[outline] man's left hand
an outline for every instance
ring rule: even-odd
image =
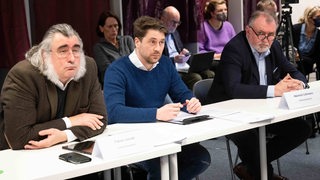
[[[63,131],[58,130],[58,129],[51,128],[49,129],[43,130],[39,132],[39,135],[42,136],[48,136],[44,139],[39,141],[30,140],[24,147],[26,149],[40,149],[50,147],[56,144],[67,141],[67,136],[65,132]]]
[[[190,113],[196,113],[200,111],[201,109],[201,104],[197,98],[191,98],[190,100],[186,100],[187,107],[187,111]]]

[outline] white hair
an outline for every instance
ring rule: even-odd
[[[53,67],[52,60],[50,54],[51,45],[55,34],[59,33],[66,37],[70,37],[75,36],[78,38],[81,50],[83,49],[83,44],[82,40],[79,35],[70,25],[66,24],[57,24],[50,27],[45,34],[41,43],[32,47],[26,54],[25,56],[28,61],[34,66],[38,68],[40,72],[56,85],[61,84],[61,83],[57,74],[54,68]],[[83,51],[81,51],[80,57],[80,66],[78,71],[73,79],[77,81],[78,80],[82,77],[83,77],[86,71],[86,65],[85,56]]]

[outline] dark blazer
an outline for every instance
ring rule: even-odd
[[[183,48],[183,44],[180,37],[179,32],[176,30],[173,34],[172,32],[173,39],[178,52],[179,53],[181,52]],[[169,53],[167,45],[167,44],[166,42],[164,47],[163,54],[164,55],[166,56],[169,57]],[[174,58],[170,58],[172,61],[174,64]]]
[[[303,56],[300,56],[304,64],[303,69],[301,69],[306,75],[312,72],[313,66],[313,65],[315,62],[319,71],[320,69],[320,31],[318,31],[315,42],[313,47],[309,53]],[[294,47],[296,47],[300,55],[301,55],[300,51],[299,50],[299,45],[301,30],[302,23],[297,24],[293,25],[293,34],[292,32]]]
[[[246,37],[245,31],[242,31],[227,43],[223,50],[219,66],[212,86],[208,94],[207,99],[208,103],[212,103],[235,98],[266,98],[267,90],[267,85],[259,85],[259,74],[256,62]],[[275,40],[270,49],[271,53],[266,58],[266,65],[267,81],[268,85],[274,85],[288,73],[294,78],[302,81],[306,83],[307,81],[304,75],[299,72],[284,56],[280,44]]]
[[[29,61],[25,60],[16,64],[9,72],[4,83],[1,95],[0,138],[0,149],[4,149],[9,148],[5,136],[13,149],[23,149],[26,144],[31,140],[40,140],[44,138],[39,136],[38,132],[45,129],[54,128],[61,130],[66,130],[66,125],[62,119],[56,119],[58,99],[57,91],[55,85],[39,72]],[[92,58],[86,58],[86,72],[84,76],[77,81],[72,80],[68,85],[67,90],[67,98],[65,104],[65,109],[64,116],[68,117],[83,113],[92,113],[101,115],[104,117],[101,121],[105,124],[100,130],[92,130],[90,127],[76,126],[69,128],[79,140],[83,140],[99,134],[103,132],[107,123],[106,108],[104,103],[103,96],[97,76],[97,66]]]

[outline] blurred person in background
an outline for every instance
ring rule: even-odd
[[[93,46],[94,58],[98,67],[98,72],[99,82],[103,88],[104,75],[106,70],[111,63],[121,57],[130,54],[134,49],[134,43],[132,37],[128,35],[122,36],[118,35],[120,34],[122,25],[118,17],[114,14],[110,12],[101,12],[96,29],[97,36],[101,39]]]

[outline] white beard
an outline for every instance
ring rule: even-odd
[[[51,56],[47,55],[49,56],[45,56],[43,64],[44,68],[43,69],[43,75],[47,77],[50,81],[62,89],[64,89],[64,85],[63,84],[59,79],[59,77],[54,68],[52,62]],[[81,77],[83,77],[86,72],[86,63],[84,54],[81,54],[80,59],[80,66],[75,76],[69,79],[68,82],[72,80],[78,81]]]

